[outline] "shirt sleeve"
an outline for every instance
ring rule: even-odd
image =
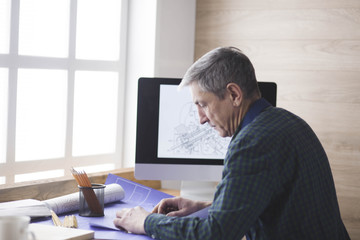
[[[249,141],[234,142],[230,145],[226,159],[223,175],[223,179],[218,187],[207,219],[202,219],[191,217],[168,217],[158,214],[152,214],[148,216],[145,222],[145,230],[149,236],[158,239],[200,239],[204,240],[209,239],[241,239],[249,230],[253,226],[257,223],[259,216],[264,210],[271,200],[272,195],[276,187],[276,179],[274,170],[269,163],[269,159],[273,158],[273,151],[269,151],[267,147],[259,149],[259,140],[250,136]]]
[[[145,223],[145,230],[148,235],[155,239],[204,239],[217,239],[216,237],[214,238],[209,237],[210,232],[213,232],[212,227],[208,219],[202,219],[195,217],[168,217],[164,215],[160,214],[151,214],[146,218]]]

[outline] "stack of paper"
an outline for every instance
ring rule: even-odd
[[[29,199],[0,203],[0,216],[15,215],[24,215],[32,217],[40,217],[51,216],[50,209],[54,211],[56,214],[60,214],[75,211],[79,209],[79,193],[77,192],[59,197],[50,199],[43,201],[33,199]],[[105,204],[119,201],[123,199],[125,195],[123,188],[118,184],[110,184],[106,186],[105,191],[104,202]]]
[[[51,213],[49,209],[46,204],[40,201],[32,199],[24,199],[26,200],[21,200],[2,203],[0,205],[0,216],[13,216],[17,215],[21,216],[25,215],[27,216],[34,217],[51,216]]]

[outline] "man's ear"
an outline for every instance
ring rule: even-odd
[[[233,83],[229,83],[226,87],[227,92],[229,93],[230,101],[232,101],[233,105],[236,107],[240,106],[241,103],[243,99],[243,94],[241,89],[237,84]]]

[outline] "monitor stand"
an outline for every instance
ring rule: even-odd
[[[181,181],[180,195],[181,197],[193,200],[206,201],[213,201],[214,195],[218,182],[206,181]]]

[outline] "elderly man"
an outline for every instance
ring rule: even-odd
[[[195,62],[185,74],[180,86],[190,86],[194,103],[197,107],[201,124],[209,123],[223,137],[232,136],[225,159],[222,180],[218,185],[212,203],[175,198],[162,200],[151,213],[139,207],[119,211],[114,221],[115,225],[133,233],[146,234],[158,239],[240,239],[246,235],[247,239],[317,239],[350,239],[341,219],[332,174],[326,154],[321,144],[313,131],[302,119],[283,109],[274,107],[261,97],[258,87],[254,69],[249,59],[238,49],[230,47],[214,49]],[[184,217],[190,213],[203,209],[210,205],[207,218]]]

